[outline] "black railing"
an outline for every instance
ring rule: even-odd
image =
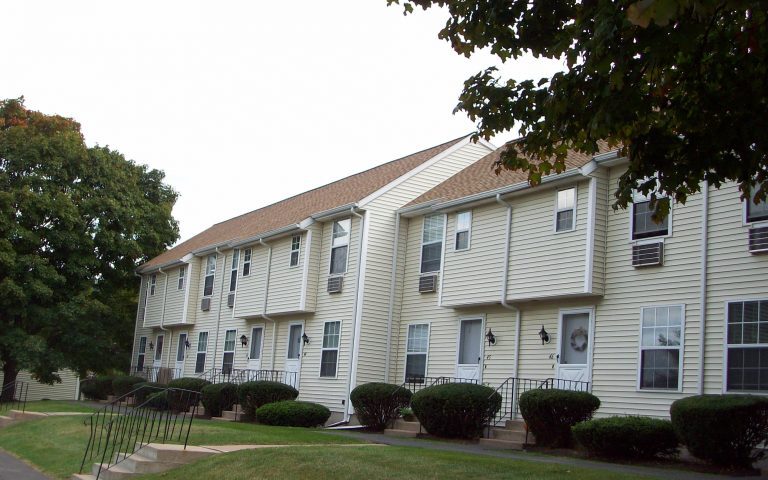
[[[148,381],[163,384],[168,384],[172,379],[180,378],[182,374],[181,369],[177,368],[163,367],[146,366],[141,368],[135,368],[132,375],[144,378]]]
[[[545,385],[540,388],[570,390],[587,392],[591,392],[591,386],[590,382],[576,380],[549,378],[544,381]]]
[[[183,442],[186,449],[193,420],[202,396],[199,392],[173,388],[165,388],[144,385],[115,400],[90,416],[84,423],[91,431],[80,469],[81,474],[87,462],[98,461],[97,480],[103,470],[120,463],[151,442],[168,443]],[[144,401],[133,407],[128,407],[128,398],[140,398]]]
[[[477,384],[479,380],[456,377],[447,377],[443,376],[439,377],[434,377],[410,376],[399,386],[398,390],[401,388],[406,388],[414,393],[428,387],[436,385],[441,385],[449,383],[472,383]]]
[[[238,384],[253,381],[272,381],[286,384],[297,387],[297,372],[290,372],[279,370],[232,369],[228,369],[213,368],[197,376],[212,383],[225,383],[225,382]]]
[[[10,398],[10,400],[0,403],[0,415],[12,409],[19,410],[25,412],[29,387],[29,383],[17,380],[2,386],[2,390],[0,390],[0,398]]]

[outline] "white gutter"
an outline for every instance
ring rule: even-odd
[[[698,393],[700,395],[704,394],[705,366],[705,334],[706,326],[707,298],[708,242],[708,195],[709,185],[706,179],[703,184],[701,231],[701,243],[700,304],[700,318],[699,337],[700,353],[698,373],[699,378]]]
[[[351,203],[344,205],[327,210],[315,213],[314,213],[309,217],[316,221],[325,221],[338,216],[345,215],[350,211],[353,211],[358,208],[356,203]]]
[[[213,365],[215,366],[217,361],[218,348],[219,344],[219,340],[221,317],[221,308],[224,288],[225,278],[224,273],[226,265],[226,255],[224,255],[221,271],[221,283],[219,299],[218,304],[217,315],[216,338],[214,349]],[[218,256],[221,254],[218,247],[215,247],[215,251],[217,255],[216,262],[218,264]],[[215,277],[214,275],[214,285],[215,283]]]
[[[501,194],[496,194],[496,202],[507,208],[505,235],[505,243],[503,261],[503,273],[500,303],[502,307],[511,310],[515,310],[516,314],[515,339],[515,344],[513,364],[513,377],[518,378],[521,325],[521,313],[519,309],[512,306],[507,303],[508,280],[510,253],[512,210],[512,205],[501,199]]]
[[[394,310],[394,302],[396,290],[397,262],[399,247],[400,223],[401,216],[400,213],[395,213],[395,229],[393,246],[392,269],[390,285],[387,325],[387,335],[385,361],[384,383],[389,383],[389,376],[391,353],[391,340],[393,324]]]
[[[357,369],[357,362],[359,355],[359,343],[362,319],[362,307],[364,290],[361,281],[363,271],[365,268],[365,258],[363,250],[367,248],[366,242],[368,225],[365,221],[365,216],[356,212],[354,206],[349,209],[350,213],[360,219],[360,229],[358,251],[358,257],[356,279],[356,300],[353,306],[354,331],[351,345],[350,368],[347,382],[346,403],[344,412],[344,420],[348,421],[350,418],[349,410],[351,406],[350,397],[353,383],[356,379]]]

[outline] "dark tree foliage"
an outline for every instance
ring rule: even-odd
[[[123,368],[128,364],[137,300],[135,269],[137,265],[160,253],[178,238],[178,225],[170,213],[178,195],[163,182],[164,174],[127,160],[121,154],[106,147],[87,147],[77,122],[71,119],[28,110],[21,99],[0,100],[0,356],[6,383],[13,381],[20,369],[30,370],[36,378],[45,383],[60,381],[57,371],[66,367],[81,372]]]
[[[491,67],[466,80],[456,111],[463,111],[479,126],[475,136],[487,138],[518,126],[526,141],[511,145],[496,167],[527,171],[531,185],[539,184],[543,175],[563,171],[566,151],[572,149],[589,154],[596,153],[599,139],[620,147],[630,162],[617,187],[615,208],[626,207],[636,186],[643,194],[655,190],[668,196],[655,203],[661,216],[668,212],[670,198],[684,203],[689,195],[698,191],[703,179],[718,187],[726,180],[739,182],[743,199],[756,192],[756,201],[762,200],[768,191],[768,8],[763,0],[402,0],[406,15],[417,7],[446,7],[449,17],[438,37],[447,40],[458,54],[469,56],[477,49],[487,48],[503,62],[525,54],[564,61],[567,69],[550,77],[519,82],[502,79],[496,67]]]

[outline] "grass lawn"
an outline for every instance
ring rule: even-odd
[[[83,424],[86,417],[81,416],[71,417],[51,417],[14,424],[0,430],[0,448],[28,461],[54,477],[65,479],[78,471],[89,436],[89,428]],[[189,444],[196,445],[236,444],[286,444],[355,443],[357,441],[315,430],[266,426],[242,423],[214,422],[196,419],[193,424]]]
[[[27,402],[25,411],[38,412],[80,412],[87,413],[94,412],[97,408],[81,403],[82,402],[70,401],[45,400],[41,401]]]
[[[244,451],[218,455],[171,471],[140,477],[147,480],[160,480],[215,479],[225,477],[229,480],[250,480],[255,478],[271,480],[286,479],[338,480],[367,478],[372,479],[401,479],[405,480],[450,479],[463,480],[469,478],[531,480],[565,479],[582,480],[624,480],[648,478],[634,475],[620,474],[602,470],[574,468],[561,465],[536,463],[479,455],[404,447],[388,447],[303,447]]]

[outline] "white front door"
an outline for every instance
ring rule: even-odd
[[[180,378],[184,376],[184,365],[186,353],[186,345],[188,337],[187,332],[181,332],[178,337],[176,357],[176,376],[173,378]]]
[[[300,360],[302,348],[302,342],[303,324],[291,324],[289,326],[287,352],[285,364],[285,373],[286,377],[284,382],[298,389],[299,384],[300,364]]]
[[[264,326],[257,326],[252,328],[251,333],[250,346],[248,362],[248,369],[253,370],[261,370],[261,357],[263,342],[263,338]]]
[[[150,381],[157,382],[159,369],[162,367],[162,360],[164,341],[164,335],[160,334],[161,335],[157,335],[155,344],[153,366],[153,370],[150,376]]]
[[[483,330],[483,318],[468,319],[460,320],[459,325],[459,336],[456,375],[459,379],[470,380],[475,380],[479,383],[481,379],[482,350]]]
[[[591,331],[591,311],[587,310],[580,311],[561,312],[560,323],[560,335],[556,384],[556,388],[575,390],[586,390],[587,386],[585,382],[590,382],[590,363],[592,344]]]

